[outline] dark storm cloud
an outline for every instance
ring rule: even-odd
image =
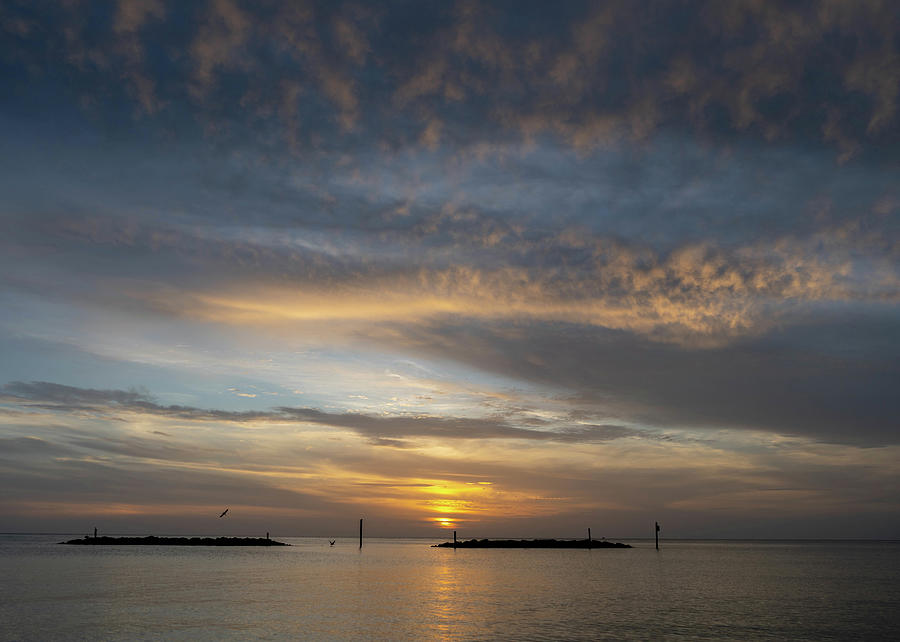
[[[403,445],[398,440],[419,437],[442,439],[519,439],[576,443],[591,443],[642,435],[641,431],[614,425],[579,425],[558,430],[534,430],[517,427],[509,419],[417,416],[376,416],[357,413],[330,413],[311,408],[277,407],[270,411],[231,411],[203,409],[176,405],[160,405],[144,393],[131,391],[86,389],[47,382],[12,382],[0,388],[0,403],[17,404],[27,408],[37,408],[65,413],[90,411],[104,413],[129,412],[196,421],[253,422],[265,421],[316,424],[350,430],[373,441],[376,445]],[[187,454],[173,446],[162,444],[157,440],[107,440],[80,435],[70,439],[70,443],[88,448],[135,456],[165,459],[182,458]]]
[[[892,307],[871,312],[815,310],[816,314],[760,337],[743,339],[724,346],[695,349],[654,342],[627,333],[565,324],[457,324],[450,322],[406,329],[396,344],[465,362],[475,367],[570,390],[573,404],[585,404],[595,412],[659,426],[752,429],[805,436],[825,442],[875,446],[900,443],[900,399],[895,392],[900,384],[900,324]]]
[[[195,129],[217,139],[254,136],[257,141],[281,141],[300,149],[335,144],[337,140],[370,135],[390,144],[414,142],[430,147],[447,140],[553,136],[582,149],[623,137],[641,140],[662,129],[684,130],[714,139],[738,136],[829,145],[839,157],[889,155],[897,141],[898,13],[890,2],[723,2],[629,1],[565,3],[564,8],[531,2],[387,3],[374,7],[326,2],[290,3],[272,6],[217,0],[208,3],[6,4],[0,51],[11,91],[6,101],[20,109],[37,106],[46,111],[40,92],[58,90],[63,101],[102,115],[112,129],[124,130],[129,120],[183,137]]]

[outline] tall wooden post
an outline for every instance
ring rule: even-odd
[[[659,535],[660,527],[658,523],[659,522],[655,522],[655,534],[656,546],[656,550],[659,550]]]
[[[591,530],[592,529],[588,528],[588,548],[590,549],[592,546]]]
[[[364,519],[360,518],[359,523],[359,548],[361,549],[363,545],[363,520]]]
[[[97,536],[97,527],[94,527],[94,537],[96,540]]]
[[[453,531],[454,543],[454,549],[456,549],[457,545],[457,531],[455,530]]]

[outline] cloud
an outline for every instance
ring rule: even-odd
[[[741,243],[731,240],[686,242],[669,249],[594,233],[574,226],[542,231],[539,220],[530,226],[473,209],[449,208],[420,217],[407,229],[377,231],[331,250],[325,244],[299,243],[261,227],[233,234],[223,229],[153,226],[135,220],[93,217],[44,222],[42,229],[70,248],[61,267],[76,270],[83,251],[85,266],[96,260],[98,247],[115,257],[117,245],[134,248],[127,261],[139,278],[104,279],[106,292],[120,292],[128,300],[141,299],[159,311],[247,323],[319,319],[419,319],[448,313],[488,318],[522,316],[624,329],[669,341],[711,343],[765,331],[799,306],[817,302],[896,303],[900,288],[896,248],[889,219],[878,213],[845,219],[810,230]],[[199,276],[188,274],[199,261],[210,267]],[[403,249],[412,236],[424,246]],[[139,277],[141,269],[153,273],[153,281]],[[57,259],[51,256],[41,267],[45,272]],[[59,285],[66,276],[52,277]],[[38,286],[33,276],[28,289]]]
[[[55,462],[52,466],[29,465],[19,461],[13,469],[0,465],[0,478],[6,488],[20,488],[18,499],[5,492],[2,498],[7,503],[12,499],[25,505],[46,502],[75,506],[87,504],[98,513],[115,512],[115,505],[130,504],[132,514],[151,512],[155,506],[166,506],[166,511],[177,513],[180,506],[192,507],[218,505],[227,497],[232,505],[282,508],[288,506],[297,511],[328,509],[332,504],[312,494],[283,489],[251,476],[225,471],[188,469],[130,462],[125,465],[115,462],[70,459]]]
[[[585,513],[603,509],[630,525],[640,510],[710,526],[722,510],[747,525],[771,515],[835,516],[856,504],[872,523],[896,506],[898,314],[900,299],[896,10],[882,2],[683,2],[419,3],[373,7],[303,1],[270,7],[229,0],[195,3],[123,1],[87,12],[80,3],[4,5],[0,51],[6,84],[0,127],[8,152],[0,161],[4,232],[0,239],[3,369],[0,488],[34,490],[28,515],[47,514],[55,491],[77,500],[99,511],[191,511],[165,477],[195,484],[197,505],[221,501],[216,482],[248,503],[258,491],[273,515],[279,502],[339,515],[341,502],[379,507],[405,523],[452,511],[475,521],[495,512],[547,525],[555,515],[581,527]],[[263,407],[264,390],[304,390],[304,407]],[[145,389],[122,390],[124,380],[165,391],[165,403]],[[151,505],[149,490],[156,483],[165,500]]]
[[[0,388],[4,395],[3,402],[21,404],[29,407],[62,412],[134,412],[170,416],[188,419],[234,421],[241,422],[263,420],[273,415],[265,412],[244,411],[205,410],[191,407],[174,405],[164,406],[157,403],[146,392],[117,390],[89,389],[47,382],[11,382]]]
[[[168,199],[156,194],[82,196],[79,209],[67,207],[68,188],[48,200],[46,215],[9,214],[11,233],[2,243],[31,267],[14,271],[11,257],[3,281],[17,290],[103,305],[146,310],[156,315],[249,327],[329,322],[359,324],[371,321],[415,324],[453,315],[488,320],[521,318],[625,330],[661,341],[709,347],[768,332],[813,304],[895,305],[900,294],[898,230],[889,204],[895,196],[890,172],[859,168],[845,172],[833,163],[805,153],[741,150],[729,159],[673,144],[633,160],[622,154],[582,159],[550,146],[529,153],[506,147],[500,159],[457,164],[454,155],[419,152],[406,159],[376,154],[346,166],[329,154],[317,166],[274,178],[271,172],[238,165],[239,182],[252,186],[226,197],[232,165],[218,161],[208,169],[215,178],[198,184],[185,181],[186,167],[164,170],[158,179],[172,182]],[[95,188],[142,181],[135,172],[109,169]],[[182,216],[159,214],[198,193],[198,213]],[[331,206],[305,186],[329,193]],[[331,207],[324,220],[317,213]]]
[[[673,130],[718,140],[788,141],[794,144],[834,144],[845,159],[850,149],[871,150],[874,160],[897,138],[897,57],[892,47],[899,19],[889,6],[879,2],[790,4],[703,2],[687,11],[676,1],[637,6],[630,2],[570,2],[563,12],[540,6],[526,10],[462,3],[413,11],[406,7],[367,8],[299,3],[267,10],[243,7],[229,0],[214,0],[194,11],[172,3],[119,2],[110,21],[81,14],[76,4],[47,7],[36,13],[12,6],[3,22],[16,37],[7,45],[7,55],[31,75],[62,62],[72,71],[74,84],[121,93],[116,74],[104,76],[95,72],[125,66],[126,92],[141,116],[161,114],[164,105],[192,103],[191,121],[203,123],[206,135],[224,140],[257,123],[288,129],[299,115],[312,126],[296,143],[310,149],[362,132],[382,142],[415,140],[430,122],[441,122],[458,137],[489,137],[496,141],[550,135],[584,152],[621,142],[642,141]],[[310,91],[285,120],[278,83],[272,81],[273,64]],[[111,48],[103,44],[106,29],[119,43]],[[148,46],[158,48],[152,61],[145,59]]]
[[[760,430],[783,435],[801,435],[821,442],[873,446],[900,443],[895,418],[900,409],[892,390],[900,379],[897,363],[898,324],[895,313],[865,315],[854,311],[829,311],[819,308],[806,317],[759,337],[750,337],[722,346],[697,349],[651,341],[628,333],[561,323],[480,323],[448,320],[383,334],[383,339],[400,349],[462,362],[473,368],[571,391],[569,401],[605,415],[660,428]]]
[[[162,19],[165,15],[165,8],[162,2],[158,0],[119,0],[114,21],[113,30],[119,33],[136,32],[149,18]]]
[[[12,455],[17,457],[40,456],[56,456],[70,453],[71,451],[58,445],[37,437],[12,437],[8,438],[0,438],[0,451],[6,455]]]
[[[683,246],[667,254],[602,238],[559,238],[533,250],[534,264],[509,265],[497,268],[462,265],[401,270],[392,266],[360,265],[328,259],[308,265],[306,277],[284,287],[264,283],[232,284],[227,289],[169,294],[153,303],[169,310],[189,309],[191,316],[248,325],[327,320],[417,322],[450,315],[490,320],[520,318],[573,323],[629,331],[661,341],[699,345],[719,345],[743,336],[762,334],[808,305],[824,303],[896,304],[900,298],[900,277],[894,257],[873,252],[860,254],[856,242],[877,244],[877,239],[847,238],[835,231],[822,233],[810,239],[785,238],[737,248],[723,248],[703,243]],[[577,256],[579,260],[555,262],[555,254]],[[340,287],[323,289],[323,281]]]
[[[330,413],[315,409],[281,406],[268,411],[238,411],[210,410],[178,405],[160,405],[144,393],[132,391],[87,389],[46,382],[11,382],[0,388],[4,396],[0,398],[0,402],[62,413],[81,412],[117,413],[126,412],[197,421],[246,422],[268,422],[310,424],[346,429],[368,438],[378,445],[395,445],[398,440],[418,438],[440,439],[511,439],[587,443],[602,442],[624,437],[641,436],[642,432],[622,426],[581,425],[556,431],[527,429],[515,426],[506,418],[473,418],[414,415],[376,416],[358,413]],[[119,445],[105,442],[100,449],[123,453]],[[171,446],[154,446],[152,452],[175,451]],[[130,441],[128,447],[133,449],[135,441]]]
[[[371,47],[365,33],[361,27],[352,20],[344,16],[339,16],[334,18],[333,23],[334,34],[340,44],[346,51],[348,57],[359,66],[364,63],[367,55],[371,52]],[[356,14],[361,13],[358,8]]]
[[[196,36],[189,48],[194,67],[191,90],[196,98],[201,98],[210,90],[215,80],[215,72],[220,68],[239,67],[247,63],[242,62],[241,50],[249,35],[253,21],[235,4],[229,0],[213,0],[209,5],[208,11],[198,26]]]
[[[572,441],[561,440],[551,449],[543,439],[461,440],[443,438],[456,427],[450,422],[401,423],[395,430],[385,417],[289,408],[302,420],[349,427],[363,436],[381,434],[441,434],[441,448],[372,448],[378,441],[320,439],[272,426],[252,432],[205,429],[199,421],[186,426],[180,416],[148,413],[120,422],[108,417],[64,416],[66,425],[47,425],[34,414],[27,425],[3,427],[11,435],[27,430],[52,446],[50,450],[33,439],[8,438],[34,455],[0,456],[0,509],[12,520],[56,520],[61,524],[85,519],[145,530],[200,528],[210,505],[236,505],[242,518],[308,533],[363,510],[373,524],[393,524],[397,532],[431,532],[421,524],[449,515],[469,529],[501,536],[511,527],[556,536],[570,528],[581,529],[588,516],[601,513],[608,532],[633,532],[650,513],[683,532],[719,533],[707,516],[710,510],[748,528],[755,522],[762,535],[768,521],[780,516],[783,528],[795,528],[804,521],[831,514],[838,521],[853,504],[866,525],[857,524],[857,532],[878,532],[869,516],[895,514],[896,499],[887,488],[897,482],[896,447],[864,450],[751,434],[742,442],[711,432],[706,440],[621,440],[622,426],[586,425],[573,428]],[[65,390],[28,383],[16,389],[37,399],[56,393],[62,399],[129,400],[121,391]],[[165,424],[175,437],[157,439],[149,428]],[[494,424],[483,422],[478,430],[490,431]],[[590,432],[591,445],[576,433]]]
[[[87,389],[46,382],[11,382],[3,386],[3,392],[15,398],[32,402],[44,403],[65,410],[81,410],[89,408],[112,405],[123,407],[140,404],[151,403],[150,398],[145,392],[133,391]]]
[[[358,414],[345,414],[325,413],[314,409],[281,407],[280,412],[299,421],[346,428],[378,440],[379,445],[386,445],[385,440],[424,437],[438,439],[518,439],[589,443],[642,435],[640,431],[620,426],[583,426],[557,431],[524,429],[511,425],[507,419],[491,418],[470,419],[465,418],[416,416],[412,417],[381,417]]]

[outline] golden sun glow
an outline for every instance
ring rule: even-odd
[[[457,523],[454,518],[446,517],[434,517],[430,519],[437,525],[442,528],[448,529],[457,528]]]

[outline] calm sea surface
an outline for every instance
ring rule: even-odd
[[[658,553],[648,541],[631,541],[631,550],[454,550],[429,548],[435,540],[368,539],[362,552],[353,539],[339,540],[333,548],[321,538],[283,538],[292,548],[77,547],[56,545],[64,537],[40,535],[0,535],[0,636],[3,640],[102,639],[466,639],[565,640],[690,638],[695,639],[900,639],[900,542],[854,542],[664,541]]]

